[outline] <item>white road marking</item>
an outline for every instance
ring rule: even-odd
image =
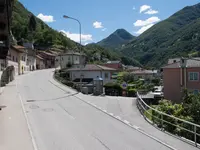
[[[123,122],[129,125],[131,123],[129,121],[125,120],[123,120]]]
[[[109,113],[109,115],[114,116],[114,114],[113,113]]]
[[[18,95],[20,100],[21,106],[25,117],[29,132],[30,133],[31,139],[33,146],[34,150],[38,150],[38,148],[36,142],[34,138],[33,133],[31,129],[30,125],[26,112],[23,102],[22,98],[19,91],[18,86],[17,79],[16,82],[16,90],[18,91]]]
[[[116,119],[121,120],[121,117],[119,116],[115,116]]]
[[[103,112],[107,113],[106,112],[108,111],[104,109]]]
[[[138,130],[139,129],[141,128],[135,125],[132,125],[132,127]]]

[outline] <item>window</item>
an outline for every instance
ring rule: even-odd
[[[192,81],[198,81],[199,79],[199,73],[197,72],[189,72],[189,80]]]
[[[105,79],[107,79],[109,75],[107,74],[109,73],[105,73]]]
[[[194,91],[193,89],[193,94],[197,95],[199,92],[198,88],[197,90],[196,88]]]
[[[18,58],[16,56],[16,62],[18,62]]]
[[[21,56],[21,60],[23,61],[23,56]]]
[[[14,62],[14,55],[12,59]]]
[[[70,57],[68,57],[68,61],[70,61]]]

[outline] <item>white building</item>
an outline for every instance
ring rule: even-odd
[[[0,66],[1,69],[0,70],[3,71],[6,67],[10,66],[14,66],[15,71],[15,75],[19,75],[24,73],[28,71],[29,71],[29,67],[27,65],[27,49],[26,51],[25,47],[21,46],[11,46],[11,47],[8,52],[7,59],[5,60],[0,60],[1,65]]]
[[[25,46],[28,51],[28,55],[27,64],[29,67],[29,71],[30,71],[36,70],[36,50],[34,48],[33,43],[24,43],[23,46],[24,44],[24,48]]]
[[[112,78],[112,73],[116,71],[116,69],[110,68],[103,66],[92,64],[88,64],[82,68],[79,68],[78,66],[70,68],[69,70],[68,68],[68,71],[70,75],[70,80],[73,81],[78,80],[79,82],[81,77],[83,82],[85,81],[83,80],[88,81],[92,81],[98,77],[102,78],[103,79],[103,83],[105,84],[112,81],[111,76]]]
[[[57,57],[56,55],[55,64],[56,68],[68,68],[72,66],[83,64],[85,63],[86,57],[85,55],[80,53],[74,52],[66,52],[68,53],[58,55]]]

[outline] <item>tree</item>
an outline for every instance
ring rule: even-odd
[[[35,18],[34,15],[31,15],[30,17],[28,26],[30,31],[35,31],[37,26],[37,23]]]

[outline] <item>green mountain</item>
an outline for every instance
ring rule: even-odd
[[[166,63],[168,58],[184,56],[188,56],[188,54],[193,53],[200,50],[200,4],[192,6],[188,6],[179,11],[167,19],[155,25],[135,39],[122,48],[121,52],[125,55],[137,59],[141,63],[146,66],[150,66],[159,67]]]
[[[57,49],[64,51],[70,49],[78,50],[76,49],[80,48],[80,44],[77,43],[64,36],[63,33],[57,31],[51,28],[41,20],[39,19],[35,16],[22,5],[19,1],[15,0],[14,4],[11,29],[12,33],[18,44],[20,44],[23,42],[34,42],[35,44],[36,45],[40,47],[44,47],[48,48],[49,47]],[[106,49],[98,45],[94,44],[90,44],[86,46],[82,46],[82,50],[86,53],[89,59],[88,61],[92,63],[98,62],[98,61],[102,62],[108,60],[121,60],[126,63],[124,64],[131,65],[140,65],[138,62],[131,59],[127,57],[121,57],[120,55]],[[100,60],[93,56],[95,54],[100,56]],[[17,43],[12,43],[15,44]]]
[[[62,34],[51,28],[42,21],[36,17],[24,7],[21,3],[16,0],[14,2],[13,14],[12,19],[12,24],[11,29],[14,36],[16,40],[20,42],[21,41],[34,41],[35,43],[36,44],[48,46],[57,47],[64,49],[67,48],[71,48],[76,46],[76,43],[67,38]]]
[[[134,39],[134,36],[132,35],[124,29],[117,29],[117,30],[106,38],[96,44],[99,45],[105,48],[114,49],[120,49],[123,45],[128,43],[129,42]]]

